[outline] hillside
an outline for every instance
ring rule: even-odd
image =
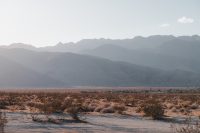
[[[200,77],[199,75],[191,72],[177,70],[171,71],[165,71],[158,69],[142,66],[124,62],[119,62],[92,56],[69,53],[49,52],[38,52],[22,49],[0,49],[0,56],[5,58],[0,58],[1,66],[5,66],[0,68],[1,74],[1,83],[7,83],[3,86],[13,86],[15,85],[27,87],[28,86],[47,86],[53,87],[82,86],[185,86],[198,85]],[[9,75],[14,75],[9,80],[5,77],[11,76]]]

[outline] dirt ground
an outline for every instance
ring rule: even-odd
[[[11,132],[45,132],[43,133],[52,132],[124,132],[157,133],[167,133],[172,132],[171,125],[178,124],[182,124],[188,118],[192,118],[193,121],[200,117],[200,89],[196,88],[173,88],[175,89],[167,88],[154,88],[130,88],[126,89],[118,88],[117,89],[111,88],[107,89],[103,88],[93,89],[79,89],[52,89],[48,91],[48,89],[16,90],[0,90],[0,108],[1,112],[0,122],[3,128],[2,132],[10,133]],[[158,120],[154,120],[151,116],[147,116],[148,112],[145,112],[145,107],[147,107],[154,104],[159,105],[154,108],[153,112],[159,112],[161,107],[163,112],[162,115],[162,119]],[[84,120],[87,123],[77,122],[76,121],[80,116],[84,116]],[[40,115],[44,116],[43,118],[39,118]],[[56,116],[59,115],[59,117],[50,118]],[[4,117],[7,121],[4,122]],[[6,113],[5,118],[3,115]],[[70,119],[75,121],[69,121]]]

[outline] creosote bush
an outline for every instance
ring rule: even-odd
[[[80,113],[85,111],[84,108],[83,104],[81,99],[73,99],[75,100],[70,100],[70,102],[68,104],[67,112],[74,120],[78,121],[82,121],[80,118]]]
[[[153,118],[154,119],[160,119],[162,118],[164,114],[164,110],[162,105],[157,101],[153,99],[149,101],[147,101],[147,102],[143,104],[142,110],[145,114],[145,116],[149,116]]]
[[[67,111],[71,117],[75,120],[80,121],[79,115],[81,108],[79,107],[74,107],[76,106],[69,108]]]

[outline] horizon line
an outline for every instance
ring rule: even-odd
[[[30,43],[22,42],[15,42],[11,43],[4,45],[6,44],[0,44],[0,47],[5,47],[10,46],[16,44],[20,44],[28,46],[31,46],[37,48],[50,47],[57,46],[59,44],[71,44],[69,43],[75,44],[84,40],[102,40],[100,39],[105,40],[129,40],[139,37],[143,38],[147,38],[155,36],[165,36],[180,37],[188,37],[199,36],[200,38],[200,34],[186,35],[181,35],[165,34],[155,34],[151,35],[147,35],[147,36],[142,35],[138,35],[134,36],[131,38],[108,38],[104,37],[94,38],[84,38],[80,39],[77,41],[70,41],[66,42],[58,41],[58,43],[51,45],[47,45],[43,46],[35,45]]]

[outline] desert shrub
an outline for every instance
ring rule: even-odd
[[[162,118],[164,114],[164,110],[163,107],[158,101],[154,100],[151,100],[143,104],[142,110],[145,114],[146,116],[150,116],[154,119],[161,119]]]
[[[185,112],[185,110],[186,109],[182,108],[180,110],[181,113]]]
[[[43,108],[43,104],[41,103],[33,102],[29,102],[26,104],[30,107],[33,107],[38,109],[41,110],[43,110],[40,108]]]
[[[107,92],[105,95],[107,101],[112,102],[110,101],[115,101],[116,102],[120,100],[117,95],[116,95],[111,92]]]
[[[32,121],[42,123],[48,123],[57,124],[61,124],[62,122],[63,121],[57,118],[42,116],[44,117],[40,116],[38,116],[40,115],[35,113],[30,115],[32,119]]]
[[[169,104],[166,105],[166,108],[169,109],[173,109],[174,107],[174,105],[169,103]]]
[[[88,104],[90,105],[83,105],[82,107],[82,111],[85,112],[93,112],[95,110],[96,106],[97,105],[92,105]]]
[[[192,123],[192,120],[190,116],[189,116],[185,122],[185,123],[184,127],[183,125],[177,127],[176,125],[172,125],[172,129],[174,133],[200,133],[200,125],[199,121],[197,121],[194,123]]]
[[[68,108],[67,106],[67,112],[72,118],[73,119],[77,121],[82,121],[80,118],[80,113],[83,112],[84,112],[83,101],[80,99],[68,99],[69,101],[67,104]]]
[[[197,103],[193,103],[190,107],[192,109],[198,109],[199,105]]]
[[[69,108],[67,111],[71,117],[75,120],[80,121],[79,112],[80,114],[81,109],[78,107],[74,107],[76,106]]]
[[[39,115],[35,113],[30,115],[32,120],[32,121],[37,122],[42,122],[44,121],[37,116]]]
[[[20,105],[22,101],[21,101],[19,96],[21,96],[19,94],[11,93],[11,95],[10,93],[7,99],[7,100],[10,106],[11,105]]]
[[[3,133],[4,133],[4,128],[7,122],[8,122],[6,118],[6,113],[4,112],[0,112],[0,132]]]
[[[116,111],[112,108],[114,107],[109,106],[111,107],[103,108],[101,111],[101,113],[114,113]]]
[[[94,111],[95,112],[99,112],[104,108],[100,106],[98,107],[96,107]]]
[[[73,102],[71,106],[71,108],[70,106],[67,110],[67,112],[72,118],[73,119],[77,121],[81,121],[84,122],[82,121],[84,120],[80,119],[80,115],[83,111],[84,113],[84,110],[82,104],[82,103]]]
[[[135,111],[137,112],[135,113],[139,113],[142,112],[142,107],[137,107]]]
[[[52,101],[48,102],[46,106],[47,106],[48,110],[47,109],[48,112],[57,113],[61,113],[65,110],[64,109],[61,105],[62,103],[60,99],[53,99],[55,100],[50,100]]]
[[[6,106],[10,105],[9,104],[6,100],[0,100],[0,109],[6,109]]]
[[[177,112],[177,111],[176,107],[174,107],[170,110],[173,112]]]
[[[44,98],[40,101],[42,102],[29,102],[27,105],[31,107],[35,107],[35,108],[39,109],[39,111],[45,114],[58,113],[63,112],[64,110],[62,106],[62,102],[61,100],[63,99],[55,98],[47,97],[49,98]]]
[[[187,126],[176,129],[175,133],[200,133],[200,125],[198,124],[199,125],[194,125],[190,126],[192,125],[188,126]]]
[[[73,99],[71,97],[68,97],[64,98],[63,102],[61,104],[62,109],[64,109],[64,110],[71,107],[72,103],[73,103]]]
[[[124,110],[125,111],[126,110],[125,106],[121,105],[114,105],[113,108],[116,113],[122,114]]]
[[[106,103],[102,106],[105,108],[107,108],[111,106],[111,104],[110,103]]]

